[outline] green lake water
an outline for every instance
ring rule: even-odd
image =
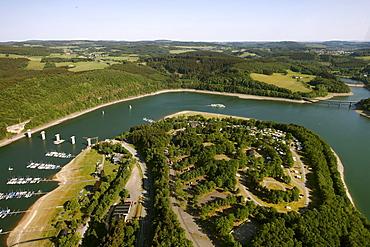
[[[119,135],[124,131],[128,131],[131,126],[147,123],[142,118],[157,120],[167,115],[180,111],[187,110],[209,112],[287,123],[294,123],[302,125],[315,132],[326,140],[339,155],[345,167],[345,180],[356,206],[366,217],[370,219],[370,160],[370,119],[361,116],[347,105],[343,105],[307,104],[261,100],[252,100],[240,99],[236,97],[183,92],[156,95],[113,105],[86,114],[79,117],[46,129],[46,140],[42,141],[39,133],[34,133],[31,139],[25,138],[0,148],[0,192],[5,192],[21,190],[35,190],[50,191],[58,185],[55,183],[47,182],[29,185],[6,185],[7,180],[12,177],[23,176],[33,177],[37,176],[46,177],[51,176],[57,171],[53,170],[30,170],[25,167],[30,160],[50,162],[56,164],[64,165],[71,160],[44,156],[47,151],[56,150],[76,155],[88,145],[84,137],[97,137],[101,140]],[[0,200],[0,207],[23,211],[28,209],[38,197],[32,197],[28,199],[22,199]],[[0,226],[5,232],[14,228],[24,214],[19,214],[0,219]],[[370,92],[363,88],[352,88],[353,96],[336,98],[346,100],[357,100],[370,97]],[[53,144],[57,133],[67,141],[57,146]],[[223,109],[209,107],[213,103],[221,103],[225,105]],[[72,145],[69,139],[72,135],[76,136],[76,144]],[[0,241],[4,243],[5,236],[0,236]],[[8,171],[9,166],[13,167],[14,171]],[[128,109],[131,104],[133,109]]]

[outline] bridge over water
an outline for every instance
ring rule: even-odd
[[[324,99],[310,98],[304,97],[303,99],[310,102],[319,103],[328,104],[328,105],[332,104],[341,106],[343,104],[348,104],[350,108],[353,104],[355,104],[359,102],[357,101],[340,100]]]

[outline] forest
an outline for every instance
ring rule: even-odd
[[[347,196],[337,166],[337,160],[327,143],[313,132],[299,125],[230,118],[205,118],[201,115],[188,117],[167,118],[153,124],[132,127],[129,133],[124,134],[143,154],[153,173],[155,190],[153,231],[151,235],[153,246],[171,246],[174,236],[182,242],[181,246],[192,246],[184,237],[184,230],[180,227],[175,215],[170,206],[169,199],[172,190],[181,205],[188,208],[199,221],[202,227],[207,228],[222,246],[368,246],[370,238],[370,223],[354,208]],[[293,161],[285,144],[291,146],[298,141],[303,148],[298,152],[303,158],[305,166],[309,167],[314,171],[308,175],[308,185],[313,192],[308,206],[294,210],[277,210],[278,205],[293,205],[299,200],[297,187],[284,191],[271,189],[266,191],[260,182],[268,177],[273,177],[287,186],[292,182],[285,178],[283,170],[291,169]],[[252,238],[246,243],[239,243],[229,231],[251,221],[258,225]],[[256,196],[266,202],[268,206],[255,205],[251,200],[246,200],[236,185],[243,182],[236,180],[238,172],[245,180],[244,185]],[[226,198],[217,198],[204,202],[204,196],[209,194],[214,195],[227,194]],[[168,176],[170,169],[175,169],[177,176],[172,179]],[[249,156],[247,149],[255,149],[255,155]],[[171,190],[170,184],[176,184]]]
[[[89,164],[95,167],[95,172],[91,175],[96,178],[95,184],[91,185],[87,184],[84,188],[87,193],[83,196],[75,197],[66,201],[63,205],[62,208],[51,222],[58,234],[50,240],[57,246],[70,247],[77,246],[81,239],[83,237],[83,244],[87,246],[100,246],[113,247],[134,246],[136,242],[136,235],[140,227],[138,221],[135,217],[129,222],[125,222],[124,218],[109,218],[109,209],[115,203],[121,203],[125,201],[128,195],[128,191],[124,189],[129,178],[136,161],[128,150],[124,149],[120,143],[102,142],[93,146],[97,153],[106,155],[106,166],[99,172],[97,172],[98,164]],[[110,155],[118,153],[123,155],[122,162],[112,171],[108,171],[107,166],[111,161]],[[82,237],[76,229],[80,229],[82,225],[88,227],[85,233]],[[61,215],[68,216],[63,219]]]
[[[367,62],[350,53],[343,55],[317,54],[313,48],[302,47],[289,43],[281,43],[273,45],[269,48],[249,44],[244,47],[239,44],[226,44],[191,42],[152,41],[137,43],[133,42],[85,41],[34,41],[0,45],[0,66],[0,102],[2,106],[0,110],[0,139],[9,138],[12,134],[6,132],[6,127],[31,119],[26,128],[36,127],[66,115],[94,106],[114,100],[164,89],[177,89],[185,88],[257,95],[301,100],[304,96],[312,98],[326,95],[330,92],[349,92],[349,88],[335,75],[346,76],[369,83]],[[313,80],[303,84],[307,92],[292,91],[286,88],[252,79],[251,73],[270,75],[277,73],[286,74],[288,71],[315,76]],[[104,60],[108,67],[98,70],[75,72],[70,71],[68,66],[57,67],[55,63],[99,62],[99,57],[91,56],[105,54],[109,54]],[[110,51],[116,51],[123,55],[132,54],[141,55],[141,59],[135,62],[121,60],[113,61],[106,60],[120,54],[109,55]],[[27,68],[31,61],[39,60],[44,68],[39,70]],[[232,49],[240,49],[256,56],[243,56]],[[366,55],[367,49],[358,50],[357,55]],[[183,53],[173,54],[168,51],[178,51],[183,48]],[[167,52],[155,52],[163,49]]]
[[[370,98],[366,98],[368,99],[362,99],[359,103],[358,101],[358,105],[360,106],[360,108],[365,110],[370,111]]]

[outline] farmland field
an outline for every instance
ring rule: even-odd
[[[76,72],[92,70],[98,69],[102,69],[108,66],[107,64],[95,62],[80,62],[76,63],[72,63],[77,66],[68,70],[75,72]]]
[[[361,57],[356,57],[356,58],[365,60],[369,61],[370,60],[370,56],[359,56]]]
[[[251,73],[251,77],[255,80],[261,81],[266,83],[275,85],[281,87],[286,88],[294,92],[309,92],[312,90],[304,86],[305,85],[301,82],[308,82],[314,78],[316,77],[313,75],[309,75],[293,72],[289,70],[288,69],[288,73],[285,75],[281,73],[275,73],[272,75],[259,74],[255,73]],[[292,78],[295,77],[303,77],[299,79]]]
[[[98,59],[105,60],[109,61],[108,60],[118,61],[122,60],[129,61],[135,61],[139,60],[139,56],[137,55],[131,54],[133,55],[121,56],[117,57],[113,56],[102,57]]]

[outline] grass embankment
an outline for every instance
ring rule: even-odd
[[[50,239],[60,233],[53,226],[57,221],[77,219],[81,218],[81,215],[77,215],[71,216],[60,212],[64,211],[63,206],[65,202],[74,198],[81,197],[86,193],[85,186],[94,184],[95,180],[91,173],[95,173],[96,162],[102,162],[102,155],[98,154],[96,150],[86,149],[81,153],[67,165],[63,167],[61,171],[56,174],[55,179],[60,182],[59,187],[45,195],[35,202],[30,209],[25,215],[17,226],[9,236],[8,241],[8,246],[12,246],[22,242],[22,247],[25,246],[54,246]],[[23,243],[27,241],[31,241],[28,243]]]
[[[276,85],[276,86],[288,89],[294,92],[309,92],[312,90],[308,88],[301,82],[308,82],[316,77],[314,75],[310,75],[298,73],[288,70],[286,75],[282,73],[274,73],[271,75],[259,74],[255,73],[251,73],[251,77],[255,80],[264,82],[270,84]],[[296,77],[298,77],[299,78],[297,80]]]

